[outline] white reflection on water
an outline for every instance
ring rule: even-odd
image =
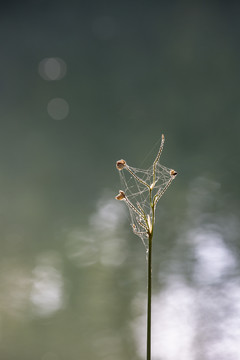
[[[234,272],[237,266],[237,262],[233,253],[226,246],[220,233],[212,231],[197,229],[195,233],[191,233],[190,236],[194,245],[194,252],[197,260],[194,269],[194,282],[201,284],[211,284],[218,283],[224,281],[224,277]]]
[[[125,240],[119,237],[121,227],[125,217],[125,213],[123,207],[119,206],[119,203],[115,201],[113,196],[110,198],[104,196],[97,204],[95,212],[89,217],[89,227],[86,229],[73,229],[68,232],[66,242],[65,244],[67,256],[73,261],[76,266],[80,267],[92,265],[100,261],[101,264],[108,266],[118,266],[122,264],[126,257]]]
[[[152,331],[152,345],[153,359],[172,360],[178,360],[181,353],[181,359],[188,360],[198,359],[211,360],[219,359],[224,360],[233,360],[240,359],[240,277],[228,278],[237,268],[237,263],[233,253],[227,248],[217,234],[198,233],[195,240],[197,244],[195,250],[196,262],[193,268],[194,286],[187,285],[183,277],[168,276],[165,288],[157,295],[153,297],[152,316],[153,320]],[[145,337],[146,315],[139,317],[134,324],[134,330],[138,345],[139,355],[143,355],[145,351]],[[198,242],[201,237],[202,243]],[[145,299],[143,305],[145,306]]]
[[[181,359],[188,360],[235,360],[240,359],[240,283],[239,266],[235,252],[227,245],[227,238],[232,238],[234,234],[238,233],[236,228],[228,229],[230,233],[226,232],[227,214],[225,220],[221,214],[220,220],[216,212],[211,211],[214,186],[201,179],[195,183],[190,194],[189,209],[187,222],[192,229],[186,229],[177,242],[172,262],[169,266],[169,272],[164,279],[165,284],[159,294],[153,297],[152,312],[152,346],[153,360],[177,360]],[[139,356],[145,358],[146,320],[146,314],[138,316],[133,324],[133,329],[138,346]],[[142,313],[145,313],[146,298],[142,302]],[[184,276],[187,267],[188,276]],[[176,270],[182,269],[177,274]],[[164,278],[161,273],[160,279]]]
[[[33,271],[33,283],[32,290],[30,296],[30,300],[34,307],[34,312],[38,315],[44,316],[49,315],[58,310],[63,306],[62,302],[63,296],[63,282],[61,276],[57,270],[50,266],[37,266]]]
[[[153,296],[152,301],[152,359],[172,360],[179,359],[179,355],[181,354],[180,358],[186,360],[193,360],[193,349],[195,322],[195,295],[192,289],[190,288],[180,279],[171,279],[167,287],[157,295]],[[137,318],[133,325],[139,352],[139,355],[143,357],[146,351],[146,333],[144,328],[146,327],[146,315],[145,314]],[[143,303],[145,307],[146,298]]]
[[[62,308],[65,304],[64,293],[64,283],[60,266],[60,256],[55,252],[49,251],[38,256],[36,260],[36,264],[32,269],[24,264],[19,262],[17,259],[13,259],[7,262],[2,262],[0,270],[0,287],[1,291],[0,302],[0,311],[13,317],[24,318],[39,316],[47,316],[51,315]]]
[[[36,267],[33,269],[32,286],[30,297],[30,302],[32,303],[34,315],[42,316],[46,316],[50,315],[60,309],[64,306],[64,284],[61,272],[59,270],[59,265],[60,259],[56,253],[48,253],[41,255],[38,259]]]
[[[90,227],[92,227],[97,231],[106,231],[106,232],[110,231],[111,233],[116,231],[119,225],[123,222],[122,217],[123,219],[123,207],[119,206],[118,202],[114,198],[104,198],[99,200],[96,207],[96,211],[90,216],[90,222],[89,220]]]

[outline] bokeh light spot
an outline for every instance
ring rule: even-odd
[[[38,68],[40,76],[45,80],[51,80],[49,81],[59,80],[63,78],[66,74],[67,67],[65,62],[62,59],[58,58],[44,58],[39,64],[39,68]]]
[[[54,119],[57,120],[61,120],[67,117],[67,116],[69,112],[69,106],[66,100],[59,98],[55,98],[51,100],[50,100],[47,106],[47,110],[49,115]]]

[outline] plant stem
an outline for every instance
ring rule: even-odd
[[[149,235],[149,239],[148,258],[148,291],[147,310],[147,360],[151,360],[151,307],[152,279],[152,241],[153,233],[150,233]]]

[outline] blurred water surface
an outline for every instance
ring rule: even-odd
[[[43,1],[1,3],[0,19],[1,54],[0,111],[1,115],[0,150],[0,359],[11,360],[141,359],[145,359],[146,313],[146,252],[141,240],[132,233],[127,207],[113,199],[121,187],[115,164],[116,160],[123,158],[136,167],[149,167],[154,158],[164,132],[166,141],[161,160],[162,164],[178,171],[178,176],[159,203],[157,210],[153,255],[153,360],[176,360],[180,358],[187,360],[238,360],[240,335],[239,176],[239,137],[240,127],[239,86],[240,80],[239,3],[207,2],[122,2]]]

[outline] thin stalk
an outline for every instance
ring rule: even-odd
[[[149,235],[149,239],[148,258],[148,291],[147,310],[147,360],[151,360],[151,307],[152,287],[152,241],[153,233],[150,233]]]
[[[151,188],[149,192],[150,198],[150,203],[152,211],[151,227],[148,240],[149,240],[148,249],[148,278],[148,287],[147,310],[147,360],[151,360],[151,308],[152,288],[152,244],[154,225],[154,215],[155,207],[153,202],[152,201],[152,190]]]

